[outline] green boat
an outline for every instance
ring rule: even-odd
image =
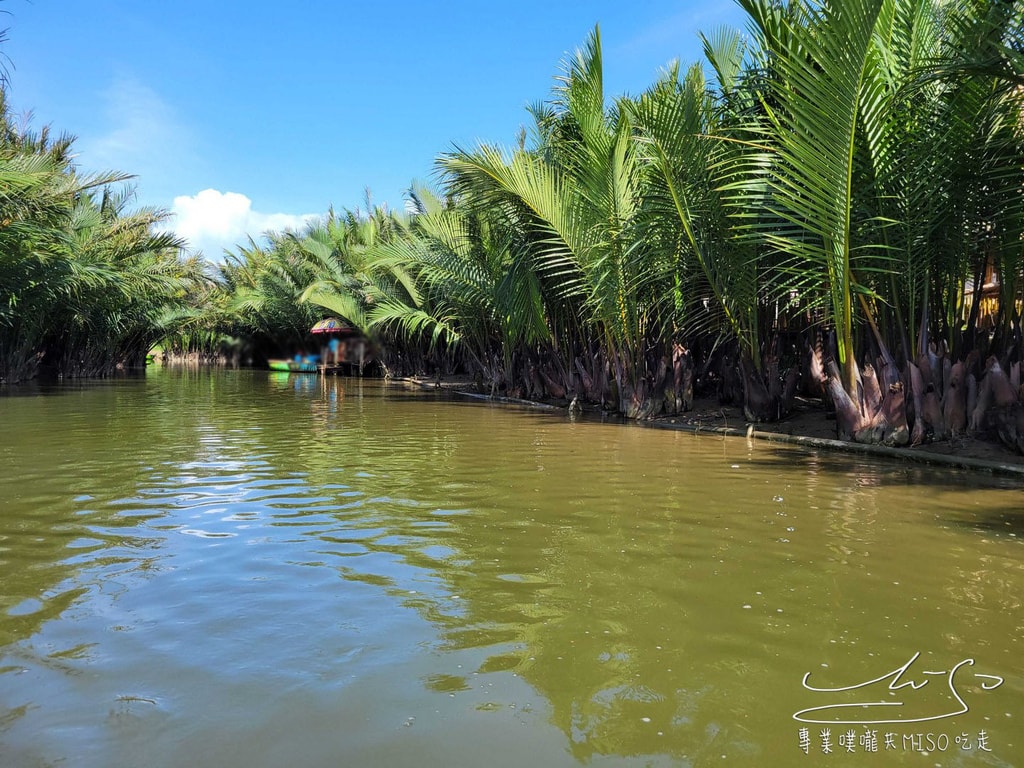
[[[273,371],[301,372],[306,373],[315,373],[318,371],[317,364],[313,361],[275,360],[268,360],[269,369]]]

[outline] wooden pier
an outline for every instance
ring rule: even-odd
[[[317,372],[322,376],[332,375],[337,376],[352,376],[361,377],[363,374],[363,367],[357,362],[350,362],[346,361],[333,364],[317,364]]]

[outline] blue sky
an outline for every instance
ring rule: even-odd
[[[742,11],[730,0],[546,2],[395,2],[384,5],[306,0],[290,4],[260,0],[3,0],[9,39],[3,49],[11,61],[9,103],[16,115],[32,113],[32,124],[74,134],[79,165],[86,169],[115,169],[136,174],[137,203],[175,211],[175,228],[211,258],[249,234],[301,224],[303,215],[320,215],[329,208],[361,208],[368,187],[375,201],[399,207],[411,181],[430,181],[435,157],[455,145],[471,146],[480,141],[512,144],[519,126],[528,122],[525,106],[547,97],[562,60],[583,42],[596,22],[602,27],[607,97],[643,91],[673,58],[688,64],[701,57],[697,32],[744,25]]]

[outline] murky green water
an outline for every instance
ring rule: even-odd
[[[145,380],[63,387],[0,400],[0,766],[318,766],[821,765],[861,766],[1024,765],[1024,491],[981,477],[709,437],[568,420],[556,415],[442,400],[373,383],[245,372],[219,374],[155,371]],[[919,654],[899,681],[926,685],[888,689],[888,679],[860,689],[829,693],[802,686],[849,687],[895,670]],[[802,725],[793,714],[822,706],[805,718],[845,722]],[[869,708],[833,705],[884,701]]]

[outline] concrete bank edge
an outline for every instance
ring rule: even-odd
[[[967,457],[959,457],[922,451],[875,445],[844,442],[839,440],[787,434],[754,429],[752,424],[746,429],[726,427],[715,427],[654,421],[644,422],[636,421],[637,426],[719,436],[748,438],[838,452],[856,454],[971,470],[1024,479],[1024,466]],[[554,411],[566,409],[548,404],[513,398],[496,397],[454,389],[444,389],[452,394],[490,402]],[[414,384],[425,390],[438,390],[434,384],[413,379],[396,380]]]
[[[909,462],[936,465],[987,472],[1024,479],[1024,466],[967,457],[960,457],[923,451],[848,442],[833,439],[794,435],[758,430],[751,427],[746,430],[722,427],[704,427],[691,425],[653,422],[643,425],[655,428],[685,431],[697,434],[714,434],[732,437],[742,437],[825,450],[900,460]]]

